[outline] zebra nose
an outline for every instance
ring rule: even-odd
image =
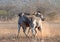
[[[44,19],[43,17],[42,21],[46,20]]]

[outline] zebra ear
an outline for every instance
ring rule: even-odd
[[[19,13],[18,16],[21,17],[22,13]]]
[[[20,14],[17,15],[20,16]]]

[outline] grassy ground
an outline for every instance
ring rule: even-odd
[[[37,33],[35,38],[30,37],[32,36],[30,31],[29,36],[29,38],[26,37],[23,32],[22,28],[21,27],[21,31],[19,37],[18,39],[17,37],[17,24],[8,24],[10,23],[6,24],[7,23],[3,24],[0,24],[0,42],[41,42],[39,41],[44,42],[60,42],[60,32],[59,34],[60,30],[60,23],[49,23],[45,22],[44,24],[43,22],[42,34],[42,38],[41,36],[41,32],[37,30]]]
[[[0,14],[6,14],[9,13],[5,10],[0,10]]]

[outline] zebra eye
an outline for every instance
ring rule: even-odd
[[[34,13],[33,15],[35,15]]]

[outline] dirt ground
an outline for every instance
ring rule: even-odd
[[[42,32],[41,32],[37,30],[37,33],[35,37],[36,38],[32,37],[32,34],[30,30],[30,32],[28,36],[29,36],[29,38],[24,35],[22,28],[21,29],[19,37],[17,39],[17,24],[12,23],[14,24],[10,23],[0,23],[0,42],[60,42],[60,23],[56,23],[48,22],[43,22]],[[27,28],[27,30],[26,33],[28,30]]]

